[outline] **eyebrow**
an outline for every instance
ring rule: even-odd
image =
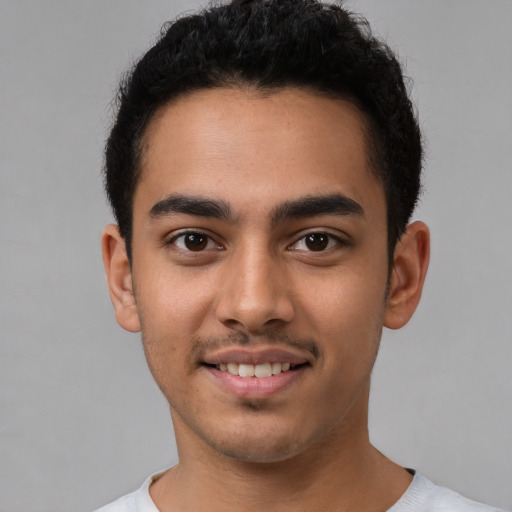
[[[308,196],[291,201],[287,201],[275,209],[271,215],[271,220],[273,224],[277,224],[285,222],[286,220],[293,219],[326,215],[352,216],[352,215],[364,217],[364,211],[361,205],[352,199],[342,194],[337,193],[335,194],[316,196]]]
[[[308,196],[294,200],[285,202],[277,207],[271,212],[270,217],[272,224],[280,224],[287,220],[325,215],[332,215],[349,216],[354,215],[364,217],[364,211],[361,205],[352,199],[342,194],[337,193],[328,195]],[[190,196],[178,194],[172,194],[153,205],[148,214],[153,220],[176,213],[223,220],[233,222],[233,217],[230,207],[226,202],[197,196]]]
[[[155,204],[149,212],[149,216],[154,219],[177,213],[203,217],[220,219],[228,221],[232,221],[232,215],[228,204],[220,200],[214,200],[201,197],[172,194]]]

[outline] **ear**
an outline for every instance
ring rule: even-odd
[[[136,301],[133,290],[133,285],[130,264],[126,251],[125,243],[116,225],[112,224],[105,227],[102,236],[102,246],[103,260],[106,272],[110,295],[115,311],[117,321],[121,327],[131,332],[137,332],[141,330]]]
[[[421,295],[430,257],[430,236],[428,227],[422,222],[414,222],[408,226],[406,231],[398,242],[394,252],[393,265],[390,278],[386,309],[384,320],[384,325],[391,329],[398,329],[404,326],[412,316],[419,302]]]

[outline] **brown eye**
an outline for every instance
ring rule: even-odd
[[[207,247],[208,243],[208,237],[202,234],[198,233],[188,233],[183,236],[183,242],[186,248],[191,251],[202,251]]]
[[[306,236],[304,240],[306,246],[309,250],[314,251],[323,251],[328,247],[329,243],[329,236],[323,233],[313,233]]]
[[[179,249],[186,252],[200,252],[216,248],[220,248],[218,244],[215,243],[213,239],[204,233],[191,231],[189,232],[183,233],[176,236],[169,242]]]
[[[224,249],[222,245],[216,242],[211,236],[199,231],[192,231],[183,232],[173,237],[168,243],[180,250],[181,254],[185,255],[188,253],[210,253],[213,251],[221,251]]]
[[[313,253],[322,253],[332,249],[341,248],[347,245],[341,238],[329,233],[321,231],[314,232],[311,232],[303,236],[290,246],[288,248],[289,250]]]

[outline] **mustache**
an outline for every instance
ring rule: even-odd
[[[202,359],[202,355],[206,352],[215,350],[226,347],[244,347],[257,346],[264,342],[267,344],[283,347],[290,347],[311,353],[315,359],[319,357],[319,344],[314,338],[302,338],[274,331],[269,331],[261,334],[251,335],[242,331],[235,331],[226,335],[213,337],[195,337],[191,349],[191,354],[192,360]]]

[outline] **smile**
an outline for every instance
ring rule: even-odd
[[[227,363],[207,364],[202,365],[211,378],[226,392],[233,396],[243,399],[267,399],[302,379],[305,373],[310,367],[308,363],[268,362],[255,364],[231,362]]]
[[[227,372],[232,375],[247,378],[268,378],[274,375],[277,375],[283,372],[287,372],[295,366],[288,362],[283,363],[279,362],[268,362],[260,364],[247,364],[232,362],[227,363],[222,363],[216,366],[217,369],[223,372]]]
[[[294,347],[261,346],[246,347],[233,346],[205,354],[199,363],[206,372],[224,391],[233,396],[243,399],[266,399],[301,381],[314,364],[314,358],[305,350],[301,350]]]

